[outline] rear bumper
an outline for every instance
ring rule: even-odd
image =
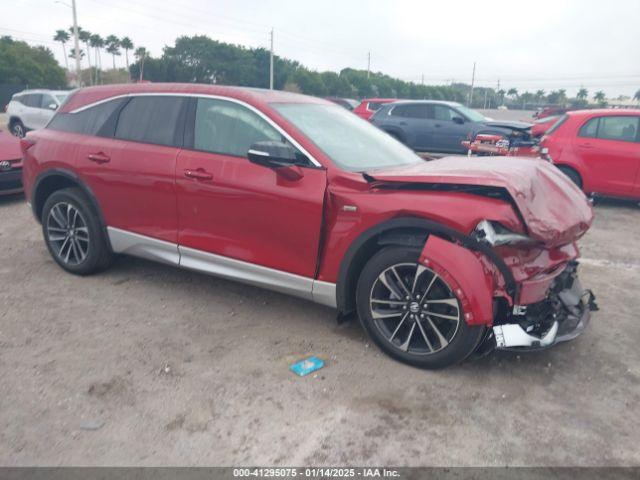
[[[0,195],[16,193],[23,191],[22,176],[22,168],[14,168],[7,171],[0,171]]]

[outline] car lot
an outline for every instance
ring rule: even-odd
[[[225,465],[254,464],[303,465],[307,464],[462,465],[635,465],[639,463],[640,422],[633,412],[640,399],[640,366],[637,286],[640,282],[640,256],[633,242],[640,234],[640,208],[634,203],[603,201],[597,205],[595,225],[582,242],[584,284],[595,291],[601,308],[583,337],[540,354],[520,355],[503,353],[438,372],[419,371],[390,360],[367,340],[356,322],[338,326],[332,310],[293,298],[202,275],[126,257],[120,258],[112,269],[100,275],[82,278],[63,273],[46,251],[39,228],[21,197],[0,198],[0,283],[2,287],[0,323],[0,462],[5,465]],[[301,379],[288,372],[288,365],[310,353],[326,360],[326,367],[315,374]]]

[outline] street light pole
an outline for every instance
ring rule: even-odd
[[[270,34],[270,65],[269,86],[270,90],[273,90],[274,86],[274,66],[273,62],[274,44],[274,31],[272,27]]]
[[[81,85],[81,67],[80,60],[79,37],[78,26],[77,22],[76,1],[72,0],[73,27],[74,39],[74,47],[76,70],[76,82],[78,87],[82,86]]]

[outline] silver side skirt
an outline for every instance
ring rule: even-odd
[[[310,300],[331,307],[336,308],[336,284],[324,282],[282,271],[178,245],[112,227],[107,227],[110,241],[114,252],[126,254],[173,265],[253,285]]]

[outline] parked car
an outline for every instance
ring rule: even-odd
[[[460,362],[474,351],[494,348],[537,349],[575,337],[588,322],[591,299],[576,277],[578,251],[575,242],[588,230],[594,215],[585,195],[547,161],[491,158],[469,160],[464,157],[427,162],[383,132],[329,101],[285,92],[191,84],[127,85],[92,87],[76,91],[44,129],[31,132],[22,140],[25,191],[53,259],[66,271],[84,276],[109,266],[115,253],[134,255],[283,292],[336,308],[342,317],[356,313],[373,341],[392,357],[415,366],[434,369]]]
[[[0,129],[0,195],[4,195],[18,193],[22,191],[22,183],[21,179],[22,171],[22,156],[19,139]]]
[[[481,114],[458,103],[428,100],[426,101],[399,101],[381,107],[371,119],[372,123],[414,150],[419,151],[455,153],[465,153],[467,149],[462,145],[463,141],[473,139],[478,134],[490,134],[508,136],[516,130],[528,130],[531,125],[523,122],[489,120]]]
[[[374,113],[381,108],[382,105],[396,101],[396,99],[388,98],[371,98],[367,99],[363,99],[353,112],[357,115],[366,120],[369,120]]]
[[[612,109],[572,111],[562,116],[541,140],[541,151],[545,157],[549,159],[577,185],[587,193],[594,193],[611,196],[634,198],[640,198],[640,110]]]
[[[353,111],[360,103],[356,100],[348,98],[336,97],[326,97],[325,99],[332,102],[337,104],[345,108],[350,111]]]
[[[562,106],[557,105],[549,106],[537,109],[534,113],[533,116],[534,119],[543,119],[552,116],[558,116],[563,114],[567,112],[569,108]]]
[[[53,116],[55,112],[63,102],[69,92],[65,91],[41,90],[27,90],[13,95],[11,101],[5,108],[8,118],[9,124],[9,128],[12,134],[18,137],[23,137],[27,131],[43,128]]]
[[[543,136],[557,121],[563,115],[554,115],[550,116],[544,117],[535,120],[531,128],[531,136],[535,138],[539,138]]]

